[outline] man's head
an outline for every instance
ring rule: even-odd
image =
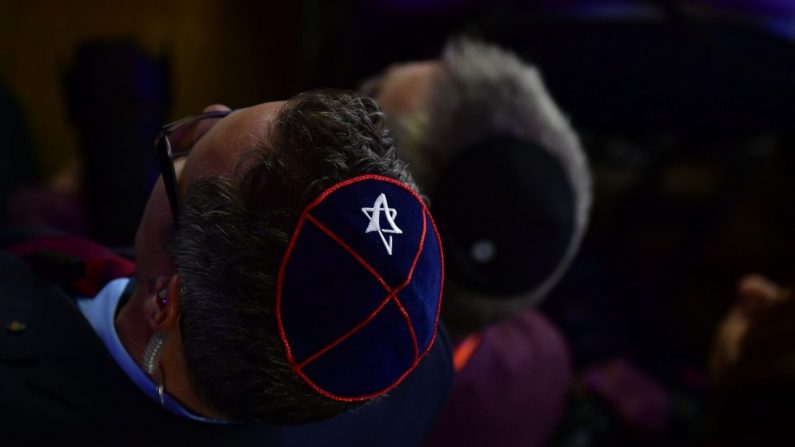
[[[399,65],[388,70],[384,76],[365,85],[365,93],[374,94],[389,117],[399,151],[409,162],[413,173],[429,196],[445,245],[449,269],[444,315],[452,332],[468,332],[511,315],[523,307],[539,302],[560,278],[574,257],[585,231],[591,201],[590,176],[586,158],[576,135],[547,92],[537,71],[512,54],[493,46],[467,40],[458,40],[448,43],[441,60]]]
[[[287,338],[282,327],[288,311],[278,312],[277,296],[283,278],[294,274],[297,248],[307,237],[301,227],[307,210],[323,199],[327,204],[351,199],[345,187],[329,193],[330,187],[359,176],[392,179],[404,186],[406,200],[424,209],[403,163],[397,160],[380,111],[372,100],[345,93],[309,93],[285,102],[269,103],[233,112],[207,129],[196,123],[197,141],[178,173],[182,210],[176,232],[162,180],[155,186],[136,238],[138,281],[135,295],[116,320],[122,340],[135,357],[142,352],[140,344],[155,332],[168,334],[161,363],[166,390],[195,411],[217,417],[278,423],[295,423],[327,418],[368,400],[361,398],[332,398],[314,388],[305,367],[296,365],[284,345],[300,343],[300,335]],[[319,251],[313,265],[341,275],[353,273],[340,270],[328,251]],[[366,219],[354,202],[350,212],[363,220],[361,233],[365,235]],[[322,290],[316,300],[341,298],[331,291]],[[299,271],[298,279],[310,280],[313,271]],[[217,105],[208,110],[224,110]]]

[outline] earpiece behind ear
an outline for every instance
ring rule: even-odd
[[[161,288],[157,294],[159,302],[164,308],[167,303],[168,288]]]

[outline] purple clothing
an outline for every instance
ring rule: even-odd
[[[453,387],[447,404],[424,444],[428,447],[449,446],[544,446],[556,426],[562,412],[572,377],[569,349],[562,335],[546,318],[529,308],[513,318],[488,328],[481,333],[480,342],[467,363],[454,376]]]

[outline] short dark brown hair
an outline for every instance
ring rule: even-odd
[[[314,92],[299,95],[288,102],[276,117],[272,141],[263,141],[245,157],[235,178],[211,177],[195,183],[187,192],[185,207],[172,246],[179,274],[184,285],[180,323],[187,362],[194,384],[210,407],[235,420],[288,424],[324,419],[345,411],[359,404],[334,401],[315,392],[291,370],[278,334],[275,312],[275,291],[279,265],[302,210],[323,191],[341,181],[364,174],[375,174],[393,178],[415,187],[405,164],[396,158],[393,144],[384,124],[384,116],[374,101],[352,93],[334,92]]]

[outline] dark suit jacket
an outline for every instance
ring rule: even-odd
[[[407,380],[387,397],[364,406],[358,411],[320,423],[285,428],[260,425],[213,425],[196,422],[171,414],[145,396],[117,365],[71,299],[57,287],[34,277],[27,266],[8,253],[0,250],[0,446],[32,445],[169,445],[258,446],[386,445],[405,446],[418,444],[446,399],[452,377],[448,338],[442,334],[427,357]],[[10,325],[15,321],[25,324],[22,331],[18,325]]]

